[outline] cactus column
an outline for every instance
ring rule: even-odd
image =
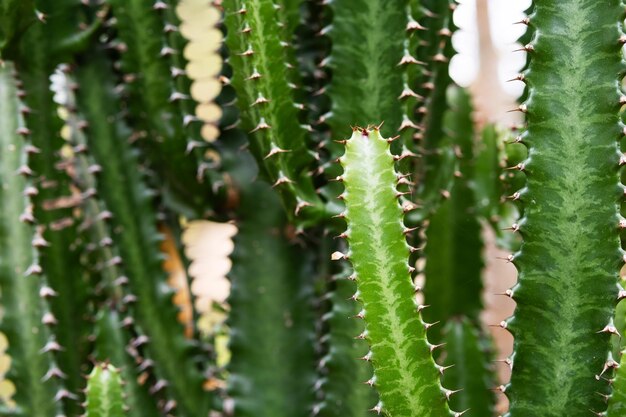
[[[529,88],[528,100],[518,108],[527,114],[528,130],[520,137],[529,149],[529,158],[517,167],[527,174],[527,186],[512,197],[523,202],[524,216],[520,222],[520,231],[524,239],[521,251],[512,258],[519,271],[519,284],[513,288],[512,296],[517,303],[515,315],[502,325],[510,330],[516,338],[513,358],[513,377],[506,391],[511,401],[510,417],[540,416],[589,416],[606,410],[605,394],[609,392],[607,369],[615,364],[609,354],[612,318],[618,295],[617,282],[619,269],[623,263],[619,237],[619,201],[623,192],[618,179],[618,142],[622,131],[618,115],[620,93],[618,76],[623,70],[619,27],[624,9],[620,0],[536,0],[529,23],[535,32],[531,43],[523,47],[530,55],[530,63],[523,76]]]

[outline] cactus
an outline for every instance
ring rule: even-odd
[[[63,389],[59,381],[64,375],[54,362],[53,352],[60,350],[60,346],[48,329],[56,320],[47,308],[46,300],[57,293],[46,284],[38,257],[37,249],[50,244],[42,236],[40,227],[32,226],[36,221],[28,196],[36,192],[28,180],[34,173],[28,164],[28,154],[37,150],[27,142],[28,133],[23,116],[25,105],[19,101],[13,65],[6,61],[0,68],[0,99],[3,104],[0,114],[0,142],[2,150],[0,164],[4,186],[0,188],[0,200],[2,204],[1,233],[3,254],[0,258],[0,277],[2,288],[2,303],[4,310],[0,328],[9,340],[8,353],[13,357],[9,375],[17,389],[16,401],[24,415],[55,417],[60,411],[59,402],[69,393]]]
[[[617,145],[625,126],[620,120],[623,30],[624,7],[621,1],[533,0],[522,41],[529,60],[519,79],[527,84],[518,109],[527,119],[512,138],[500,127],[474,128],[469,94],[455,85],[449,75],[456,0],[351,1],[275,0],[127,0],[86,1],[0,0],[0,275],[1,331],[7,339],[11,362],[0,388],[15,386],[13,398],[3,392],[0,415],[44,417],[71,416],[276,416],[363,417],[373,412],[392,417],[493,416],[496,390],[510,397],[508,416],[620,416],[626,406],[620,332],[624,322],[619,270],[623,266],[620,167],[626,159]],[[219,334],[185,329],[178,320],[159,245],[164,224],[176,243],[190,218],[234,223],[238,229],[227,275],[232,285]],[[518,303],[513,317],[499,324],[516,338],[513,356],[496,360],[512,367],[511,382],[496,386],[493,368],[495,354],[481,322],[483,263],[481,231],[486,226],[495,229],[499,244],[515,252],[505,260],[519,269],[519,283],[504,293]]]
[[[393,185],[400,177],[394,169],[394,158],[388,149],[391,143],[381,137],[378,129],[355,129],[351,138],[346,141],[346,153],[339,159],[345,171],[341,176],[346,188],[341,198],[347,203],[344,215],[349,227],[344,233],[350,243],[350,250],[347,254],[335,253],[334,259],[349,258],[354,268],[354,278],[358,285],[354,298],[362,300],[363,308],[357,315],[365,320],[366,326],[362,337],[370,342],[370,352],[365,356],[374,364],[374,374],[369,383],[376,386],[381,396],[381,401],[376,407],[393,416],[441,416],[450,415],[444,399],[451,394],[439,388],[438,371],[431,357],[431,346],[426,338],[427,324],[421,320],[419,308],[413,299],[414,290],[410,276],[411,268],[407,263],[410,249],[405,239],[405,228],[402,223],[402,209],[396,199],[402,195]]]
[[[119,370],[109,364],[98,365],[93,368],[88,378],[86,393],[86,417],[121,417],[125,415],[124,406],[122,382]]]
[[[523,204],[523,217],[519,222],[523,243],[520,251],[511,257],[519,272],[519,283],[511,292],[517,306],[514,316],[501,324],[515,336],[512,379],[506,391],[511,403],[510,415],[582,416],[607,409],[602,397],[611,391],[603,377],[618,363],[611,357],[609,339],[613,330],[613,316],[618,297],[618,272],[623,261],[620,247],[618,203],[622,195],[617,172],[620,155],[617,144],[621,134],[617,105],[620,96],[618,75],[623,71],[619,39],[622,34],[615,22],[624,12],[620,1],[611,1],[600,11],[592,1],[546,1],[536,0],[530,22],[536,33],[531,42],[524,47],[530,55],[530,64],[523,77],[529,87],[528,98],[519,108],[526,114],[528,126],[521,140],[529,149],[529,157],[518,167],[527,175],[526,187],[513,195]],[[594,50],[592,60],[584,51]]]

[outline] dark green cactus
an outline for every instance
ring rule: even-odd
[[[39,260],[37,250],[50,244],[42,236],[41,226],[37,226],[29,196],[37,192],[28,179],[35,174],[29,164],[28,155],[38,151],[28,141],[28,132],[23,115],[25,106],[19,99],[15,70],[12,63],[6,62],[0,66],[0,100],[3,104],[0,113],[0,166],[3,185],[0,189],[0,229],[2,255],[0,259],[0,284],[2,288],[2,305],[4,310],[0,328],[9,340],[8,353],[13,357],[9,377],[16,385],[17,391],[15,400],[24,415],[39,417],[56,417],[61,411],[61,400],[71,394],[63,388],[60,379],[65,375],[54,362],[53,353],[62,349],[47,326],[54,326],[56,320],[48,309],[46,300],[58,294],[47,285]]]
[[[518,227],[523,239],[521,250],[510,258],[519,270],[519,284],[511,290],[517,305],[514,317],[501,324],[515,336],[512,379],[506,391],[511,403],[510,415],[581,416],[607,409],[603,396],[611,391],[604,377],[609,377],[615,362],[610,355],[609,338],[614,331],[613,317],[618,295],[619,270],[623,262],[619,239],[620,220],[618,206],[623,193],[617,173],[620,156],[617,144],[622,134],[618,112],[620,96],[618,75],[623,72],[620,38],[622,34],[617,23],[625,12],[620,1],[609,1],[601,8],[593,1],[564,1],[536,0],[530,22],[536,32],[531,42],[523,47],[530,54],[530,64],[523,77],[529,87],[528,98],[519,108],[526,114],[528,126],[521,139],[529,149],[529,157],[519,167],[527,176],[526,187],[512,196],[521,201],[524,211]]]
[[[624,311],[614,307],[626,294],[617,281],[625,258],[619,244],[626,221],[620,215],[621,187],[618,166],[625,163],[618,144],[625,126],[620,121],[623,32],[624,6],[620,0],[535,0],[524,21],[530,29],[521,39],[529,60],[517,79],[527,83],[519,109],[528,119],[510,139],[501,127],[488,127],[478,136],[471,115],[470,96],[453,85],[449,72],[456,0],[351,1],[275,0],[128,0],[0,0],[0,281],[2,312],[0,328],[7,338],[11,363],[6,377],[17,386],[13,398],[0,406],[0,415],[45,417],[86,416],[286,416],[364,417],[373,411],[391,417],[452,416],[492,417],[497,389],[510,397],[509,417],[621,416],[626,394],[618,342]],[[159,226],[168,223],[176,241],[190,218],[233,222],[238,228],[228,272],[231,289],[219,335],[194,331],[185,337],[164,269]],[[504,293],[517,302],[516,315],[500,324],[515,336],[515,352],[509,359],[497,356],[481,324],[483,260],[481,232],[486,225],[495,229],[499,245],[518,251],[506,259],[519,268],[519,283]],[[512,367],[511,383],[496,387],[492,357]],[[211,121],[203,122],[198,104],[215,106]],[[228,350],[219,342],[228,336]]]

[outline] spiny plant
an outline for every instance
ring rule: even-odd
[[[619,240],[626,221],[621,215],[620,166],[626,162],[619,142],[626,128],[621,119],[625,5],[619,0],[535,0],[522,23],[529,29],[521,39],[528,63],[516,78],[527,85],[518,109],[526,118],[512,135],[495,126],[476,129],[469,93],[454,84],[449,74],[456,2],[452,0],[332,0],[126,0],[0,0],[0,330],[7,339],[11,363],[4,379],[0,415],[25,417],[94,416],[362,417],[373,412],[391,417],[496,416],[498,391],[511,401],[507,416],[621,416],[626,408],[625,366],[621,365],[624,324],[620,270],[626,259]],[[226,272],[231,287],[221,328],[183,330],[164,267],[163,230],[174,236],[170,245],[183,255],[180,231],[194,219],[234,223],[238,230]],[[481,321],[484,266],[482,228],[491,226],[519,272],[518,283],[503,293],[517,302],[514,316],[497,324],[515,337],[513,355],[499,358]],[[513,368],[510,383],[497,382],[495,364]],[[217,332],[229,338],[228,353],[219,345]]]

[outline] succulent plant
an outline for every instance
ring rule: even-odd
[[[625,131],[621,119],[625,4],[618,0],[535,0],[522,23],[529,27],[522,40],[528,64],[515,79],[527,84],[518,109],[526,118],[514,137],[498,126],[475,127],[470,93],[455,85],[449,74],[456,2],[452,0],[347,1],[281,0],[57,0],[0,0],[0,328],[8,342],[9,365],[0,388],[0,415],[29,417],[284,416],[362,417],[372,412],[392,417],[495,416],[498,391],[510,399],[509,416],[621,416],[626,406],[625,366],[621,366],[623,316],[620,270],[626,260],[620,240],[626,221],[621,215],[620,166],[626,162],[619,142]],[[230,296],[211,306],[228,318],[213,328],[198,330],[198,311],[186,333],[173,295],[195,287],[174,290],[168,281],[161,244],[169,230],[169,256],[183,257],[182,229],[196,219],[233,223],[238,229],[221,279],[230,281]],[[482,230],[491,227],[519,272],[518,283],[504,293],[518,304],[513,316],[496,325],[514,334],[514,354],[500,359],[481,320],[484,267]],[[497,382],[495,363],[512,367],[511,383]]]

